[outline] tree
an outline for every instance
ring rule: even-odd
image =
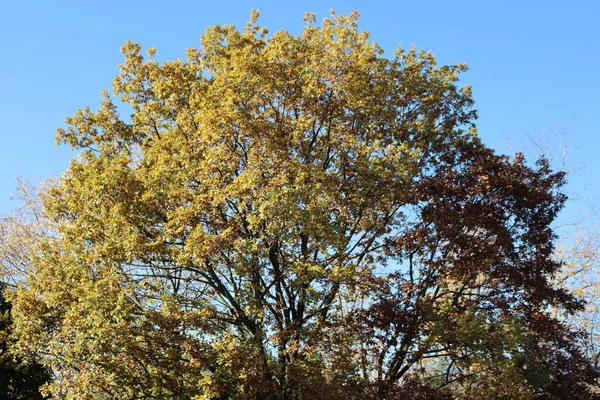
[[[557,255],[564,261],[565,266],[559,275],[558,284],[562,287],[567,288],[581,297],[586,299],[586,306],[584,312],[573,314],[565,314],[559,309],[555,310],[557,315],[565,320],[567,324],[575,329],[586,333],[581,339],[582,350],[588,359],[592,360],[595,369],[600,371],[600,341],[598,329],[598,319],[600,315],[600,279],[598,266],[600,259],[600,252],[599,233],[596,228],[586,228],[578,223],[576,233],[570,235],[558,243]],[[600,386],[599,381],[596,386]]]
[[[23,358],[14,353],[15,339],[12,335],[12,329],[11,304],[7,299],[18,284],[24,283],[26,275],[30,272],[31,262],[31,253],[42,239],[51,237],[53,231],[51,223],[46,217],[37,198],[37,188],[30,185],[25,179],[19,178],[17,182],[15,198],[21,201],[21,205],[10,215],[0,215],[0,394],[3,399],[12,400],[22,399],[27,400],[48,398],[40,393],[41,387],[51,379],[51,372],[36,360]],[[39,187],[43,190],[47,185],[42,183]]]
[[[14,297],[15,330],[22,352],[42,353],[57,375],[48,389],[59,398],[298,399],[486,398],[511,397],[550,398],[590,397],[587,384],[593,380],[591,368],[574,344],[578,337],[547,311],[552,306],[570,313],[582,308],[580,300],[550,281],[562,265],[552,258],[554,234],[550,225],[565,200],[560,190],[565,174],[552,172],[543,159],[532,169],[519,157],[500,156],[484,146],[476,135],[470,87],[457,87],[462,65],[438,67],[432,54],[399,48],[390,60],[358,27],[358,14],[332,16],[320,25],[307,13],[305,30],[296,37],[282,30],[270,36],[257,24],[255,11],[242,32],[229,25],[207,29],[200,49],[188,49],[186,61],[155,62],[152,47],[145,60],[139,45],[127,42],[122,49],[126,58],[114,83],[114,97],[104,92],[100,110],[80,109],[56,137],[82,154],[42,196],[45,213],[57,227],[56,236],[39,242],[33,252],[32,271]],[[131,118],[121,118],[117,99],[130,105]]]
[[[35,186],[23,177],[18,177],[13,199],[21,203],[11,214],[0,214],[0,281],[9,289],[25,282],[27,274],[32,272],[32,257],[38,243],[46,239],[57,238],[56,227],[44,211],[39,198],[39,193],[47,190],[52,184],[52,180],[46,180]]]
[[[0,282],[0,391],[3,399],[10,400],[27,400],[42,399],[47,398],[40,393],[41,386],[50,380],[50,372],[40,364],[36,362],[31,362],[27,363],[21,358],[15,356],[11,350],[11,347],[14,342],[10,337],[11,323],[10,313],[11,309],[11,305],[4,297],[5,285]]]
[[[586,357],[593,361],[596,371],[600,370],[600,344],[597,329],[600,306],[600,281],[598,265],[600,258],[600,247],[598,225],[598,213],[593,210],[576,203],[585,197],[585,193],[568,185],[564,190],[568,195],[571,210],[563,210],[559,219],[553,223],[553,228],[559,237],[556,244],[555,258],[563,263],[563,267],[555,280],[555,284],[570,291],[586,301],[585,310],[574,314],[566,313],[560,308],[554,310],[555,317],[563,319],[571,328],[585,333],[579,340],[579,345]],[[519,144],[521,151],[531,159],[543,157],[548,160],[552,168],[557,171],[564,171],[572,181],[574,177],[582,178],[581,172],[586,170],[585,163],[575,161],[571,156],[576,155],[581,146],[580,141],[573,133],[572,121],[565,121],[555,129],[537,131],[522,138]],[[517,138],[509,138],[509,144],[518,143]]]

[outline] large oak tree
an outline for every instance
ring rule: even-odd
[[[543,159],[533,169],[520,157],[499,156],[480,142],[474,127],[475,114],[469,86],[458,87],[458,75],[466,66],[438,66],[432,54],[399,48],[390,58],[357,27],[358,14],[334,16],[318,25],[309,13],[304,31],[296,37],[282,30],[270,35],[256,24],[256,12],[243,31],[227,25],[206,29],[200,49],[188,49],[186,60],[156,62],[152,47],[145,59],[138,44],[127,42],[121,50],[126,58],[114,83],[114,95],[104,94],[99,110],[80,109],[56,136],[81,154],[42,196],[45,211],[59,231],[37,246],[30,275],[14,298],[15,331],[23,352],[40,353],[56,375],[50,389],[58,398],[291,399],[496,398],[586,398],[592,374],[588,363],[577,350],[577,336],[547,312],[551,306],[571,313],[582,307],[576,298],[551,283],[562,264],[552,258],[554,234],[549,226],[566,200],[560,191],[564,174],[552,172]]]

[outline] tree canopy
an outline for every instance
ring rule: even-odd
[[[200,49],[188,49],[186,60],[155,62],[153,47],[144,56],[140,45],[128,42],[121,48],[125,58],[110,95],[106,90],[99,110],[79,109],[58,132],[57,139],[81,153],[41,196],[44,209],[57,231],[38,243],[30,260],[32,271],[14,296],[14,329],[22,353],[41,354],[56,376],[48,388],[59,399],[311,399],[590,398],[593,370],[577,348],[578,336],[548,312],[552,306],[568,313],[581,309],[582,302],[552,282],[562,264],[553,258],[555,236],[550,225],[566,199],[560,190],[565,174],[553,172],[542,158],[533,168],[520,156],[499,156],[478,139],[470,87],[457,83],[465,65],[438,66],[432,53],[398,48],[390,58],[358,28],[358,14],[334,15],[318,25],[313,14],[305,15],[306,27],[298,36],[281,30],[271,35],[258,24],[256,11],[244,29],[221,25],[206,29]]]
[[[10,400],[34,400],[47,398],[40,393],[41,386],[50,380],[51,376],[50,371],[40,364],[36,362],[27,362],[13,353],[12,350],[13,339],[11,337],[11,304],[4,298],[5,285],[0,282],[0,391],[3,399]]]

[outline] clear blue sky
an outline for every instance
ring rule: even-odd
[[[472,85],[479,116],[479,132],[485,143],[506,153],[505,136],[516,138],[536,132],[548,135],[569,120],[578,144],[575,163],[587,160],[588,169],[573,180],[577,186],[574,190],[583,194],[581,207],[594,204],[600,193],[600,163],[597,121],[600,111],[600,23],[600,1],[449,1],[278,1],[228,2],[188,1],[25,1],[5,0],[0,16],[0,212],[6,212],[16,205],[8,200],[18,175],[27,175],[33,180],[57,174],[65,169],[72,154],[65,148],[55,146],[53,140],[56,128],[80,106],[97,107],[102,87],[109,87],[121,61],[120,47],[127,39],[157,48],[160,59],[184,57],[186,47],[198,47],[199,37],[208,25],[233,23],[242,28],[252,7],[261,11],[260,24],[273,31],[283,29],[298,33],[302,28],[304,11],[315,12],[319,21],[332,8],[339,12],[358,10],[361,15],[361,27],[390,54],[398,44],[432,50],[440,63],[466,62],[471,70],[462,76],[462,83]]]

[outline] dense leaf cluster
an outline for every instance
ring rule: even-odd
[[[51,375],[49,370],[37,362],[26,362],[21,358],[11,352],[11,348],[13,341],[10,336],[11,326],[12,323],[10,314],[11,310],[11,306],[4,296],[5,286],[0,283],[0,392],[2,399],[11,400],[34,400],[47,398],[40,394],[40,388],[50,380]]]

